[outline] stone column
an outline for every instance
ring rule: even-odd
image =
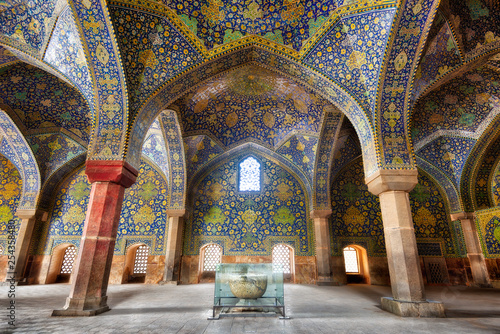
[[[418,182],[418,171],[414,170],[379,170],[364,180],[370,192],[379,196],[383,223],[390,278],[393,297],[383,297],[381,301],[383,309],[401,316],[430,317],[444,317],[444,308],[441,302],[431,302],[426,300],[412,217],[409,199],[409,193]]]
[[[469,258],[473,280],[473,285],[479,287],[490,288],[492,287],[485,261],[480,244],[475,224],[475,218],[473,213],[460,212],[462,213],[451,214],[451,218],[453,221],[460,220],[465,241],[468,259]]]
[[[47,217],[47,213],[43,211],[38,211],[34,209],[30,209],[26,210],[17,210],[16,216],[21,219],[21,225],[17,237],[15,247],[15,270],[8,270],[8,272],[14,272],[15,281],[19,284],[24,284],[27,278],[25,275],[27,262],[29,254],[29,249],[35,224],[37,219],[45,221]]]
[[[180,265],[182,249],[183,225],[183,216],[186,210],[167,210],[167,214],[169,221],[167,239],[164,276],[160,284],[177,284],[180,278]]]
[[[330,234],[328,217],[332,214],[332,210],[315,210],[310,213],[314,223],[316,247],[317,270],[318,274],[317,285],[333,285],[331,266]]]
[[[120,161],[87,161],[86,168],[86,174],[92,185],[88,207],[78,255],[74,266],[71,292],[63,309],[53,311],[52,316],[93,316],[109,310],[106,294],[117,232],[125,188],[129,187],[135,182],[138,172],[126,162]]]

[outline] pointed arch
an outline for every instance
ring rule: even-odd
[[[188,92],[196,89],[199,85],[240,65],[252,62],[266,69],[287,77],[311,89],[332,103],[349,118],[354,126],[360,140],[363,152],[365,171],[366,175],[370,175],[377,170],[375,147],[371,119],[352,96],[329,79],[308,67],[294,61],[286,56],[272,52],[268,50],[251,45],[232,52],[222,54],[167,82],[146,100],[142,105],[131,121],[130,135],[127,139],[127,145],[126,160],[133,165],[137,164],[138,157],[137,152],[141,147],[145,133],[158,114],[181,96]]]
[[[163,132],[163,136],[165,143],[167,153],[169,170],[168,181],[169,194],[168,207],[169,210],[181,210],[185,208],[186,192],[186,168],[184,146],[181,130],[176,113],[171,110],[165,110],[160,115],[160,126]]]
[[[29,145],[20,131],[6,112],[0,109],[0,152],[14,164],[20,173],[22,180],[22,190],[18,210],[31,210],[36,209],[38,202],[41,184],[40,174],[38,165]]]

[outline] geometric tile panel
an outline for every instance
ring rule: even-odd
[[[417,69],[416,60],[423,48],[425,39],[430,26],[427,22],[433,19],[439,3],[431,0],[409,0],[401,3],[396,20],[397,24],[391,27],[390,50],[386,51],[383,68],[381,73],[374,118],[380,151],[380,162],[383,168],[395,168],[399,169],[414,168],[415,164],[413,152],[409,138],[408,127],[409,100],[411,96],[411,89],[414,75]]]
[[[21,176],[22,181],[22,186],[20,203],[17,209],[35,209],[37,204],[38,197],[41,186],[41,182],[39,170],[34,156],[30,148],[23,135],[8,115],[4,111],[0,109],[0,153],[16,166],[17,170]]]
[[[19,1],[6,1],[12,5],[5,8],[0,8],[0,40],[34,55],[41,51],[51,31],[52,26],[57,18],[58,13],[67,2],[59,0],[41,0]],[[2,0],[2,6],[6,2]]]
[[[6,253],[9,245],[8,241],[9,231],[7,224],[13,219],[16,226],[16,236],[21,220],[14,215],[16,211],[21,197],[22,181],[19,173],[15,166],[5,157],[0,154],[0,246],[2,246]]]
[[[166,213],[167,187],[164,177],[153,167],[143,160],[139,168],[139,173],[136,183],[131,187],[126,189],[123,202],[114,254],[119,255],[125,254],[128,239],[153,245],[150,250],[152,255],[164,255],[165,251],[166,235],[168,224]],[[54,206],[50,212],[48,221],[36,237],[43,240],[36,251],[37,254],[50,254],[53,244],[57,240],[66,240],[71,243],[75,237],[79,238],[82,234],[91,188],[83,168],[62,182],[55,198]]]
[[[13,54],[6,49],[0,46],[0,66],[13,62],[18,60]]]
[[[430,93],[415,105],[412,117],[412,138],[417,147],[421,147],[423,143],[419,143],[427,138],[432,138],[433,134],[447,130],[454,131],[456,136],[479,137],[484,130],[488,120],[492,120],[500,111],[500,88],[499,73],[486,67],[481,67],[470,71],[459,77],[454,79]]]
[[[168,183],[168,209],[182,209],[185,207],[186,191],[186,170],[185,153],[180,126],[175,112],[171,110],[166,110],[160,114],[159,118],[165,140],[169,169],[170,169]]]
[[[251,139],[270,149],[282,144],[292,132],[302,132],[315,134],[318,130],[321,115],[324,107],[330,103],[312,91],[281,75],[256,65],[247,65],[232,70],[204,84],[191,94],[177,102],[180,107],[180,117],[185,135],[197,135],[209,132],[226,148],[235,146]]]
[[[454,1],[449,8],[451,13],[454,17],[456,22],[459,22],[456,28],[458,37],[464,46],[466,52],[479,48],[484,45],[500,39],[500,17],[498,14],[500,11],[500,4],[496,1],[466,0],[468,1]]]
[[[209,137],[204,135],[199,135],[197,136],[192,136],[184,138],[184,145],[186,148],[186,160],[188,180],[188,184],[190,183],[191,179],[195,176],[196,172],[203,168],[207,163],[211,161],[219,155],[223,153],[224,151],[218,144]]]
[[[500,206],[500,163],[497,163],[496,167],[493,172],[491,178],[491,193],[493,201],[493,205],[496,206]]]
[[[131,116],[129,120],[133,120],[135,114],[141,106],[160,85],[203,60],[198,52],[179,32],[167,19],[146,12],[115,6],[110,6],[110,13],[115,25],[115,30],[127,79],[128,91],[130,100]]]
[[[56,26],[53,32],[45,54],[44,61],[52,65],[70,79],[79,89],[93,108],[94,100],[92,82],[77,28],[76,28],[71,8],[68,6],[61,14],[58,19]]]
[[[283,156],[285,158],[293,163],[305,173],[311,183],[314,175],[314,170],[318,137],[299,135],[294,135],[279,148],[276,152]]]
[[[266,1],[232,1],[228,0],[214,1],[182,1],[175,0],[166,2],[169,6],[202,42],[204,46],[208,49],[239,39],[247,35],[257,35],[284,45],[292,47],[298,51],[304,43],[330,15],[338,6],[347,1],[342,0],[330,1],[325,0],[313,1],[294,1],[288,0]]]
[[[344,17],[332,28],[310,52],[303,61],[349,90],[361,103],[365,110],[371,111],[374,107],[379,74],[393,19],[396,9],[385,9]]]
[[[438,168],[458,187],[460,185],[462,170],[469,155],[476,142],[475,139],[456,137],[448,137],[442,136],[420,149],[418,152],[419,157],[423,158]]]
[[[385,244],[382,219],[380,209],[379,198],[369,192],[364,182],[362,159],[359,159],[342,170],[339,177],[334,180],[332,187],[332,208],[333,212],[330,218],[332,245],[332,255],[341,256],[341,245],[347,242],[357,243],[361,241],[368,242],[367,250],[370,256],[385,256]],[[441,194],[436,185],[425,174],[420,173],[418,177],[418,183],[410,194],[410,202],[417,243],[437,243],[442,245],[444,256],[457,256],[456,243],[451,223]]]
[[[271,255],[273,245],[277,243],[292,244],[298,256],[309,256],[313,255],[311,222],[308,218],[306,195],[298,179],[274,162],[261,156],[255,156],[261,163],[262,174],[261,191],[253,193],[238,191],[238,165],[247,155],[239,155],[222,162],[203,177],[195,186],[197,190],[194,195],[192,204],[193,210],[186,218],[184,254],[189,255],[196,255],[204,244],[213,242],[223,246],[225,255]]]
[[[85,143],[89,141],[92,120],[92,116],[85,100],[81,94],[75,89],[51,74],[25,63],[17,63],[11,66],[0,68],[0,102],[9,106],[23,122],[27,130],[37,130],[42,128],[61,127],[71,132]]]
[[[48,179],[51,174],[66,163],[75,157],[86,151],[84,147],[67,136],[60,133],[48,133],[39,135],[27,136],[27,139],[39,165],[40,174],[42,182]]]
[[[413,99],[417,98],[424,90],[427,86],[439,77],[456,66],[462,63],[459,47],[454,37],[449,24],[441,13],[442,12],[438,12],[434,20],[433,26],[429,35],[435,30],[437,31],[435,36],[429,36],[427,41],[428,45],[425,55],[421,59],[420,64],[417,70],[413,92]]]
[[[480,210],[476,211],[476,225],[478,229],[480,236],[481,243],[484,255],[488,258],[496,258],[500,257],[500,207],[490,208],[491,209]]]
[[[446,194],[446,204],[449,208],[450,213],[455,213],[464,211],[462,205],[461,197],[459,193],[459,188],[443,171],[419,156],[417,156],[416,161],[419,169],[419,173],[425,172],[432,178],[434,179],[439,186]]]
[[[168,156],[166,150],[164,137],[157,117],[149,129],[145,137],[144,143],[142,149],[142,154],[146,156],[152,160],[162,171],[167,181],[169,178],[169,173]]]

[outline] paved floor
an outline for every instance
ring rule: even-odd
[[[7,325],[7,287],[0,285],[0,333],[207,333],[385,333],[500,333],[500,289],[474,289],[462,287],[427,287],[428,299],[440,300],[445,303],[447,319],[401,318],[380,310],[380,296],[390,296],[390,288],[381,286],[353,285],[337,287],[321,287],[310,285],[285,285],[286,310],[291,320],[280,320],[276,317],[252,317],[222,318],[218,320],[208,320],[213,300],[213,284],[174,286],[170,285],[164,286],[135,284],[127,285],[111,285],[108,290],[110,311],[95,317],[85,318],[50,317],[52,310],[63,306],[70,289],[69,285],[16,286],[16,327]]]

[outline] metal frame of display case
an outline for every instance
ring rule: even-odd
[[[213,312],[209,320],[216,320],[222,317],[231,317],[242,316],[246,317],[265,316],[273,316],[280,314],[279,319],[289,319],[285,313],[284,294],[283,273],[282,269],[269,263],[261,264],[233,263],[235,264],[218,264],[216,268]],[[231,282],[233,285],[235,280],[252,280],[252,277],[261,277],[267,275],[267,287],[264,293],[261,297],[253,299],[241,299],[235,296],[231,290]],[[268,312],[274,308],[275,312]]]

